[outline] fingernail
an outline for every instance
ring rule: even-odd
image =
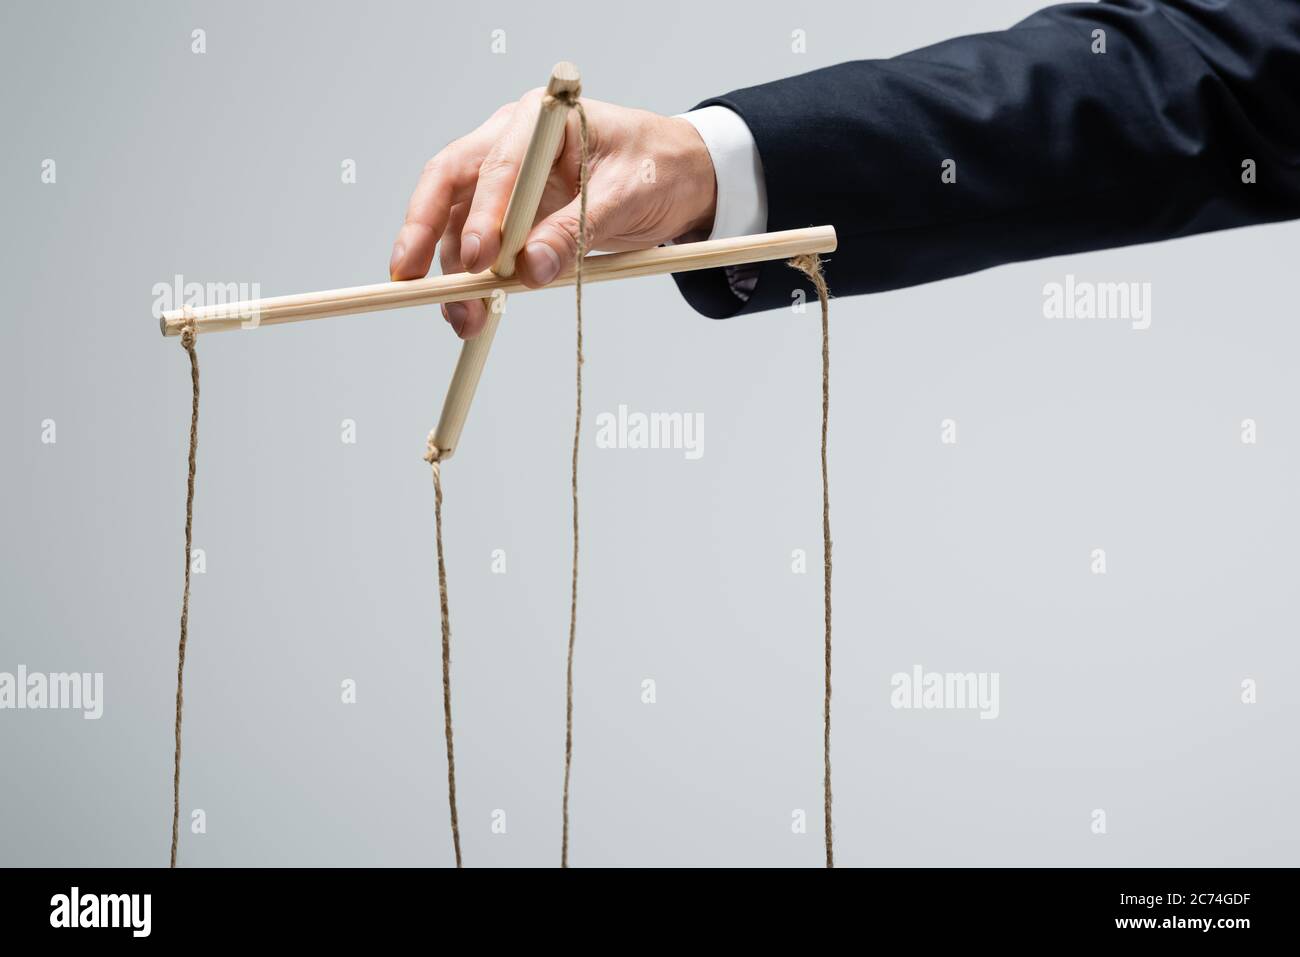
[[[463,267],[467,270],[472,269],[474,264],[477,259],[481,247],[480,240],[477,234],[469,234],[462,239],[461,250],[461,255]]]
[[[527,246],[525,252],[526,261],[530,271],[536,280],[543,284],[551,282],[557,275],[560,269],[560,261],[558,256],[550,246],[544,243],[536,242]]]
[[[464,323],[468,316],[468,308],[463,302],[455,302],[446,305],[445,310],[446,318],[456,327]]]
[[[390,276],[395,274],[404,257],[405,251],[404,243],[396,242],[393,248],[390,260]]]

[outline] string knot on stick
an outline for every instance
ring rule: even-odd
[[[563,90],[551,95],[556,101],[569,107],[575,107],[581,97],[581,86],[579,85],[571,90]]]
[[[426,451],[423,457],[424,460],[437,470],[441,457],[441,452],[434,442],[436,430],[429,432],[427,439]]]
[[[819,296],[829,297],[829,291],[823,273],[821,257],[815,253],[795,256],[788,261],[788,265],[804,274],[813,284]]]
[[[186,351],[192,355],[197,340],[197,322],[190,306],[186,305],[182,307],[183,324],[180,335],[180,344]]]

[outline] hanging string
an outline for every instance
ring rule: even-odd
[[[580,211],[578,244],[575,268],[575,418],[571,465],[573,552],[570,617],[566,670],[566,729],[562,815],[561,867],[568,868],[569,832],[569,804],[573,743],[573,669],[576,632],[579,556],[579,512],[578,467],[582,418],[582,371],[583,361],[582,290],[584,260],[587,250],[587,192],[589,173],[589,145],[587,117],[576,92],[557,97],[579,115],[581,154],[579,177]],[[829,296],[818,255],[808,255],[789,260],[789,265],[803,272],[815,286],[820,301],[822,321],[822,405],[821,464],[823,495],[824,582],[824,803],[826,867],[834,867],[830,744],[831,738],[832,611],[831,592],[832,569],[827,454],[829,407]],[[193,515],[197,451],[200,387],[195,325],[190,321],[179,336],[191,362],[192,404],[188,465],[184,556],[184,583],[178,652],[173,789],[173,810],[170,867],[176,868],[179,834],[179,797],[182,744],[183,678],[188,636]],[[450,618],[442,530],[441,454],[430,433],[424,458],[431,466],[435,495],[435,528],[440,610],[444,720],[448,775],[448,798],[456,867],[463,868],[456,797],[453,729],[450,682]]]
[[[815,287],[821,306],[822,354],[822,388],[821,465],[823,509],[824,594],[824,683],[823,730],[824,765],[824,835],[826,868],[834,868],[832,815],[831,721],[832,675],[832,545],[830,525],[830,508],[827,457],[827,444],[829,413],[829,295],[819,255],[814,254],[797,257],[789,261],[789,265],[806,275]]]
[[[440,612],[444,724],[448,777],[448,796],[454,853],[457,868],[463,868],[456,794],[453,724],[452,720],[450,678],[450,630],[448,593],[442,532],[442,509],[443,495],[440,471],[441,452],[434,443],[434,431],[428,435],[426,454],[423,459],[431,465],[435,497],[435,531]]]
[[[191,580],[191,567],[193,508],[195,485],[200,393],[200,374],[195,346],[197,332],[192,320],[182,330],[180,340],[189,357],[192,383],[192,404],[189,441],[184,554],[184,583],[180,627],[175,708],[175,740],[173,786],[173,811],[170,856],[170,868],[176,868],[179,836],[180,792],[180,777],[182,746],[183,679],[188,637],[188,626]]]
[[[573,661],[576,630],[579,533],[577,471],[582,412],[582,319],[581,306],[583,265],[586,249],[587,182],[588,178],[588,131],[586,115],[576,93],[557,95],[558,100],[577,112],[579,119],[581,151],[579,192],[580,196],[580,220],[575,278],[576,304],[576,403],[571,482],[573,510],[573,561],[566,689],[566,735],[563,810],[562,867],[567,867],[568,845],[568,807],[572,746]],[[440,468],[441,452],[434,443],[435,432],[430,432],[424,460],[431,465],[435,495],[435,535],[437,556],[442,646],[443,705],[448,775],[448,799],[456,867],[463,867],[456,796],[453,723],[451,708],[450,673],[450,629],[448,595],[442,534],[442,490]]]
[[[573,672],[576,626],[579,560],[579,512],[578,467],[582,414],[582,371],[583,361],[582,286],[584,258],[587,251],[587,210],[589,166],[589,144],[587,119],[578,91],[557,97],[577,113],[579,119],[580,145],[579,193],[580,201],[579,229],[575,275],[576,330],[575,417],[571,467],[573,554],[570,618],[566,670],[566,728],[562,817],[561,868],[568,868],[569,836],[569,804],[573,741]]]

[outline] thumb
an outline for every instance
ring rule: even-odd
[[[543,286],[573,269],[578,253],[581,202],[580,196],[538,223],[529,234],[516,261],[516,274],[529,287]],[[612,205],[607,199],[603,201],[593,196],[589,185],[585,238],[587,254],[606,239],[612,217]]]

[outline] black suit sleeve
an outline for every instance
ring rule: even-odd
[[[769,205],[768,230],[833,223],[840,243],[825,265],[830,289],[837,295],[877,292],[960,275],[1008,262],[1157,240],[1300,216],[1300,0],[1106,0],[1050,7],[1003,32],[962,37],[887,60],[849,62],[707,100],[736,110],[752,130],[762,161]],[[744,303],[730,290],[721,269],[675,276],[691,306],[717,319],[787,305],[799,276],[780,262],[763,265],[753,295]],[[955,183],[941,181],[944,160],[955,161]],[[1243,183],[1245,160],[1254,160],[1256,183]],[[1095,52],[1098,30],[1104,31],[1105,53]]]

